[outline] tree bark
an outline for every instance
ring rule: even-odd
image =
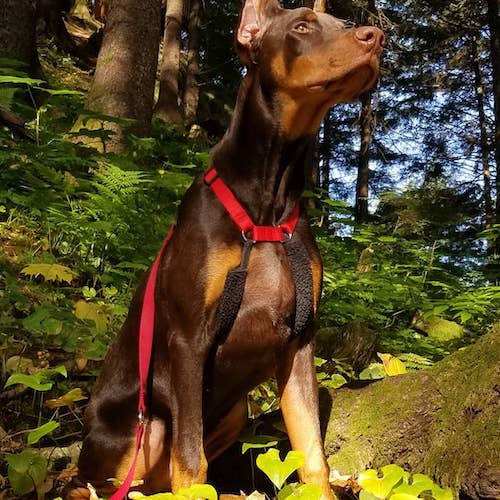
[[[485,220],[485,229],[492,229],[495,220],[495,216],[493,208],[491,188],[491,179],[489,150],[488,131],[484,99],[484,92],[485,90],[480,65],[476,38],[474,36],[471,41],[471,58],[475,79],[475,89],[478,111],[480,138],[481,161],[482,167],[484,208]],[[495,249],[495,243],[492,239],[488,239],[488,255],[493,256]]]
[[[360,149],[358,163],[358,170],[356,186],[355,215],[355,220],[359,223],[364,223],[368,222],[369,216],[368,204],[369,198],[369,179],[370,175],[369,171],[370,149],[372,138],[374,119],[374,112],[372,108],[372,91],[364,93],[360,98],[361,103],[360,124]],[[362,24],[374,24],[374,17],[376,13],[376,9],[375,0],[367,0],[366,12],[361,11],[359,17]]]
[[[160,85],[158,101],[156,107],[156,116],[167,123],[178,124],[182,124],[182,117],[179,102],[179,86],[180,52],[181,42],[180,38],[183,15],[184,0],[168,0],[165,17],[165,28],[163,42],[163,54],[160,75]]]
[[[133,120],[133,124],[129,126],[117,123],[105,122],[104,127],[115,132],[110,143],[105,145],[108,151],[120,151],[123,147],[121,139],[125,129],[139,135],[147,133],[149,129],[152,115],[154,90],[160,37],[161,11],[161,0],[153,0],[144,3],[133,0],[113,0],[109,13],[103,41],[99,55],[94,80],[88,96],[87,107],[91,110],[99,113]]]
[[[19,60],[28,66],[28,71],[31,76],[39,76],[40,72],[40,67],[36,45],[35,22],[36,24],[36,2],[33,0],[3,0],[0,4],[0,57]]]
[[[493,91],[494,113],[495,117],[494,126],[494,146],[496,166],[496,223],[500,225],[500,19],[499,4],[498,0],[487,0],[487,12],[490,35],[491,55],[493,79]],[[496,242],[496,254],[500,255],[500,237]]]
[[[189,127],[197,122],[197,113],[199,98],[199,88],[198,84],[199,68],[200,33],[199,29],[201,20],[201,12],[202,6],[200,0],[191,0],[188,21],[188,50],[187,57],[186,80],[183,98],[184,108],[184,121],[186,126]]]
[[[414,472],[426,473],[442,484],[460,492],[466,498],[500,498],[500,435],[498,431],[500,392],[500,323],[491,332],[481,338],[474,344],[449,356],[428,370],[388,378],[357,389],[344,388],[330,393],[322,399],[322,421],[327,423],[325,445],[330,466],[343,474],[354,474],[369,468],[395,463]]]
[[[367,92],[360,97],[361,102],[360,129],[361,140],[358,163],[358,169],[356,186],[355,217],[356,222],[361,223],[367,223],[369,216],[368,206],[369,192],[369,169],[370,147],[372,132],[372,121],[371,92]]]
[[[330,163],[332,154],[331,153],[332,127],[332,123],[331,110],[325,116],[323,122],[323,135],[321,145],[321,165],[320,186],[328,195],[330,186]]]

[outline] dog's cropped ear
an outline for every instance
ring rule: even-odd
[[[245,0],[241,12],[237,30],[236,31],[236,47],[240,58],[243,63],[247,65],[254,60],[255,50],[256,46],[254,42],[263,28],[265,23],[266,18],[271,17],[276,11],[282,8],[277,0]]]

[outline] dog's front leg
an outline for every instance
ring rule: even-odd
[[[305,464],[299,471],[299,476],[302,482],[320,485],[323,491],[322,500],[332,499],[333,495],[329,483],[329,469],[324,454],[323,444],[320,431],[317,382],[314,364],[314,345],[311,341],[301,347],[296,339],[289,346],[284,357],[280,362],[276,373],[281,399],[281,408],[292,448],[303,453],[305,457]]]
[[[204,348],[184,339],[182,334],[177,334],[170,345],[171,361],[171,412],[172,422],[171,465],[172,491],[176,492],[181,488],[186,488],[194,484],[206,482],[207,464],[203,444],[202,394],[204,363],[206,356]]]

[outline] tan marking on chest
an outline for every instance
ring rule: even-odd
[[[319,259],[313,258],[311,260],[311,266],[313,281],[313,310],[316,315],[319,304],[321,292],[322,284],[322,265]]]
[[[217,301],[223,292],[226,276],[228,271],[238,266],[241,260],[242,251],[240,245],[222,245],[208,252],[206,267],[205,305],[211,305]]]

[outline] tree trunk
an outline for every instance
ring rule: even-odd
[[[40,72],[40,66],[37,53],[35,28],[36,18],[35,0],[2,0],[0,6],[0,57],[19,60],[27,65],[30,76],[39,76]]]
[[[160,85],[158,101],[156,107],[156,113],[159,118],[167,123],[182,124],[182,117],[179,102],[179,80],[180,58],[180,38],[183,15],[183,0],[168,0],[167,5],[165,19],[165,28],[163,42],[163,53],[160,76]]]
[[[356,187],[355,214],[355,220],[359,223],[367,223],[369,214],[368,210],[369,184],[369,167],[370,147],[372,132],[372,121],[371,92],[367,92],[360,97],[361,103],[360,128],[361,141],[360,146]]]
[[[483,182],[484,211],[485,213],[485,229],[491,229],[495,221],[492,201],[491,188],[491,179],[488,137],[487,122],[484,101],[484,88],[480,65],[476,38],[474,36],[471,41],[471,60],[475,77],[475,90],[477,102],[480,136],[480,142]],[[495,243],[492,239],[488,239],[488,254],[493,257],[494,251]]]
[[[198,84],[199,68],[200,33],[199,28],[201,20],[201,0],[191,0],[188,21],[188,50],[187,57],[186,80],[183,98],[184,108],[184,117],[185,125],[189,127],[197,122],[197,113],[199,97],[199,88]]]
[[[331,153],[332,127],[332,123],[331,110],[325,116],[323,123],[323,136],[321,146],[321,165],[320,186],[328,195],[330,186],[330,163],[332,154]]]
[[[498,0],[487,0],[488,20],[490,33],[491,53],[493,80],[493,94],[495,121],[494,122],[494,146],[496,165],[496,223],[500,225],[500,19],[499,4]],[[500,255],[500,237],[496,242],[496,254]]]
[[[139,135],[147,133],[149,129],[152,115],[154,90],[160,37],[161,11],[161,0],[152,0],[148,2],[138,2],[134,0],[113,0],[109,13],[103,41],[99,55],[94,80],[88,96],[87,106],[90,110],[103,114],[133,120],[133,124],[129,126],[122,123],[105,122],[103,127],[116,133],[106,145],[107,151],[118,151],[122,149],[121,139],[125,129]]]
[[[372,91],[364,93],[360,98],[361,104],[360,127],[360,149],[358,163],[358,170],[356,186],[355,215],[356,222],[360,223],[364,223],[368,222],[369,216],[368,204],[369,198],[369,171],[370,149],[372,138],[374,119],[374,112],[372,108]],[[376,13],[376,9],[375,0],[367,0],[366,11],[362,10],[359,16],[361,24],[374,24],[374,17]]]
[[[331,392],[327,397],[322,397],[322,422],[327,423],[325,445],[330,466],[343,474],[354,474],[369,468],[395,463],[415,472],[427,473],[443,485],[460,492],[467,498],[500,498],[500,435],[498,431],[500,394],[500,366],[498,362],[500,354],[500,323],[492,331],[467,348],[456,352],[435,365],[431,369],[388,378],[357,389],[346,388]]]

